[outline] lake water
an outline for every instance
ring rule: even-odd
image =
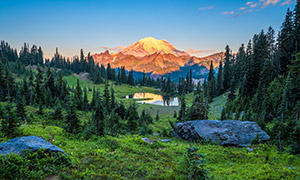
[[[152,104],[156,105],[165,106],[179,106],[179,101],[177,97],[165,97],[161,95],[152,93],[135,93],[135,94],[127,96],[126,95],[126,99],[130,99],[131,98],[136,99],[140,99],[142,100],[136,102],[143,103]]]

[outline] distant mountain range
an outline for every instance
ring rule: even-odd
[[[205,57],[200,58],[198,57],[192,56],[186,52],[178,50],[171,44],[165,40],[158,40],[151,37],[147,37],[139,41],[124,49],[117,53],[110,53],[108,50],[102,53],[92,55],[96,63],[102,64],[106,66],[109,62],[112,68],[117,68],[125,65],[126,70],[132,70],[139,72],[143,72],[151,74],[151,76],[160,76],[167,75],[174,76],[185,75],[191,68],[195,76],[207,73],[210,65],[210,62],[213,61],[214,68],[218,66],[220,61],[224,56],[223,52],[218,53]]]

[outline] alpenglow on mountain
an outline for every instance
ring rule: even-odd
[[[148,37],[143,39],[133,44],[127,48],[121,51],[123,54],[128,55],[132,55],[136,57],[142,57],[156,53],[167,54],[172,54],[176,56],[189,56],[189,54],[183,51],[181,51],[177,50],[174,46],[165,40],[158,40],[152,37]]]
[[[196,65],[203,66],[209,68],[210,61],[213,61],[214,68],[218,66],[220,60],[222,59],[223,53],[217,53],[206,57],[200,58],[192,56],[185,52],[177,49],[171,44],[165,40],[158,40],[152,37],[147,37],[133,44],[117,53],[110,53],[108,50],[102,53],[92,55],[96,63],[102,64],[106,66],[109,62],[112,68],[117,68],[125,65],[126,70],[131,70],[148,73],[152,72],[152,74],[162,75],[174,72],[180,70],[180,67]]]

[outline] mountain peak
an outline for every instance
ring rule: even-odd
[[[136,57],[142,57],[156,53],[169,54],[167,53],[174,54],[175,56],[190,55],[182,51],[178,50],[171,44],[165,40],[158,40],[152,37],[146,37],[133,44],[127,48],[121,51],[124,54],[129,55],[133,55]]]

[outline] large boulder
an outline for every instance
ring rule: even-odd
[[[36,151],[42,148],[46,150],[48,152],[60,152],[64,154],[66,153],[60,148],[48,142],[44,139],[42,137],[34,136],[25,136],[23,137],[19,137],[12,139],[9,140],[5,143],[0,143],[0,154],[4,155],[10,153],[21,154],[25,151],[24,150]]]
[[[242,147],[251,145],[251,141],[256,138],[258,133],[260,141],[265,141],[270,139],[269,135],[260,128],[257,123],[248,121],[228,120],[218,121],[220,120],[196,120],[194,121],[189,121],[176,124],[173,131],[174,135],[181,138],[185,140],[206,140],[218,143],[221,145],[225,145],[240,146]]]

